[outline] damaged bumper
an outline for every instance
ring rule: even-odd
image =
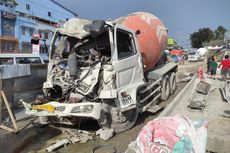
[[[23,102],[24,108],[25,106],[26,112],[24,112],[28,115],[30,115],[42,117],[46,116],[46,117],[50,116],[63,117],[68,117],[72,116],[81,117],[86,117],[93,118],[97,120],[100,118],[101,108],[101,103],[84,102],[85,103],[75,103],[71,104],[55,102],[51,102],[41,105],[39,106],[41,107],[35,107],[30,104]],[[48,108],[46,107],[53,108],[55,108],[50,111],[47,109],[45,108]]]

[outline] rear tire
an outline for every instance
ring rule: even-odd
[[[161,100],[165,100],[164,101],[168,99],[170,94],[170,88],[169,79],[168,75],[164,76],[163,78],[161,92]]]
[[[171,94],[175,93],[176,87],[176,77],[175,72],[172,72],[170,75],[169,81],[170,87],[170,94]]]

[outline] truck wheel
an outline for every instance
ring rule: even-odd
[[[109,112],[105,112],[101,113],[101,116],[99,120],[99,123],[102,128],[112,128],[114,129],[116,133],[122,132],[131,128],[134,126],[138,117],[138,109],[137,107],[126,111],[125,112],[121,112],[120,107],[108,106],[111,107],[107,110],[111,110]]]
[[[161,100],[167,100],[169,98],[170,92],[170,86],[168,76],[167,74],[166,77],[165,75],[162,82],[161,95]]]
[[[170,75],[169,81],[170,87],[170,94],[173,94],[175,92],[176,88],[176,77],[175,72],[172,72]]]

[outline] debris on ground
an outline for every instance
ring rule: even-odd
[[[58,141],[54,144],[53,144],[47,148],[46,149],[47,152],[51,152],[61,147],[65,146],[69,144],[71,144],[70,140],[66,138]]]
[[[117,153],[116,147],[112,145],[97,145],[99,146],[95,146],[93,149],[93,153],[95,153],[95,151],[99,151],[98,152],[101,150],[106,151],[113,153]]]
[[[184,76],[189,77],[190,75],[190,77],[194,75],[194,73],[190,72],[184,72]]]
[[[73,144],[77,142],[81,143],[85,143],[89,141],[89,140],[93,140],[95,134],[84,130],[70,129],[64,128],[66,129],[62,128],[64,129],[61,129],[63,134],[62,134],[61,138],[63,139],[59,139],[53,143],[54,142],[50,143],[53,145],[51,145],[47,148],[46,149],[47,152],[51,152],[69,144]]]
[[[144,153],[148,152],[155,153],[163,152],[168,153],[176,153],[178,152],[183,153],[192,152],[201,153],[205,153],[206,149],[207,139],[207,121],[203,120],[192,121],[188,118],[184,116],[178,115],[167,117],[160,117],[153,120],[147,123],[142,129],[138,135],[136,141],[131,142],[128,149],[125,153]]]
[[[204,78],[204,80],[201,80],[197,78],[194,83],[192,88],[193,88],[191,95],[190,95],[188,107],[192,109],[197,109],[201,110],[205,108],[208,96],[210,92],[211,86],[212,84],[207,82]]]
[[[223,96],[223,97],[229,104],[230,100],[230,80],[226,80],[228,81],[225,81],[224,87],[222,88],[221,89]]]
[[[180,79],[179,78],[177,82],[180,83],[188,82],[193,78],[194,74],[190,72],[185,72],[184,74],[184,78]]]
[[[90,140],[93,140],[94,136],[94,133],[93,133],[86,131],[82,130],[70,129],[63,129],[63,132],[65,136],[66,137],[73,143],[79,142],[80,143],[85,143]]]
[[[96,131],[96,135],[99,135],[101,139],[106,140],[110,139],[115,133],[114,129],[104,129],[106,128],[102,129],[103,128],[99,129],[100,130]]]
[[[180,83],[188,82],[193,78],[189,76],[178,80],[177,82]]]

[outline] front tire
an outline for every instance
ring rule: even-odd
[[[99,120],[99,123],[102,128],[113,128],[117,134],[118,133],[119,133],[127,130],[133,127],[135,124],[138,117],[138,110],[137,105],[135,108],[122,112],[121,111],[120,107],[116,106],[114,106],[108,105],[108,107],[107,111],[102,111],[101,116]]]

